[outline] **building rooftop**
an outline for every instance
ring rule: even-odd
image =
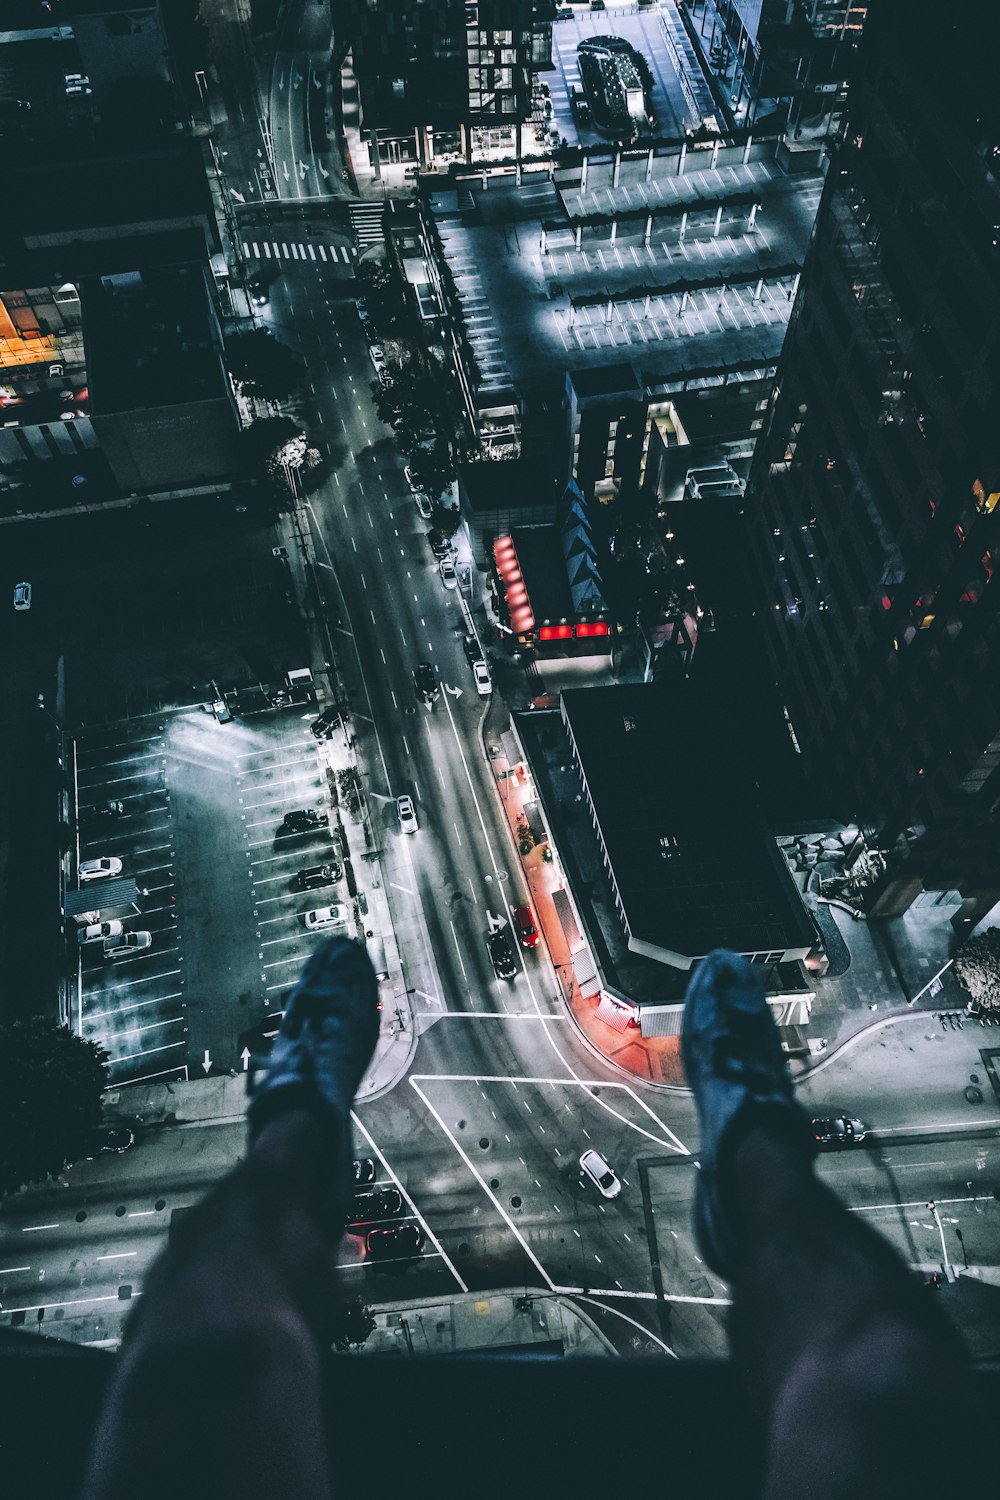
[[[523,395],[551,387],[569,366],[578,371],[630,364],[646,386],[681,381],[693,372],[766,368],[774,364],[783,342],[795,281],[809,238],[823,181],[817,172],[788,176],[775,162],[772,142],[757,143],[745,164],[741,147],[724,148],[712,169],[713,148],[686,151],[686,170],[678,176],[678,148],[623,157],[617,172],[613,161],[589,160],[584,185],[580,165],[557,168],[553,180],[525,170],[520,187],[510,178],[463,178],[423,184],[480,376],[479,396],[513,385]],[[748,221],[755,203],[761,205],[752,230]],[[712,232],[721,207],[720,233]]]
[[[175,405],[218,396],[226,389],[219,348],[212,337],[213,322],[203,270],[198,264],[136,271],[86,280],[81,289],[93,413]]]

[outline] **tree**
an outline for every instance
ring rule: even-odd
[[[305,431],[292,418],[280,416],[261,419],[251,424],[241,435],[245,464],[250,475],[264,478],[283,499],[297,490],[305,490],[321,471],[322,459],[318,450],[309,446]]]
[[[360,1348],[365,1342],[376,1326],[375,1318],[370,1307],[364,1304],[360,1297],[355,1297],[341,1307],[339,1321],[339,1327],[333,1341],[335,1348],[343,1352],[350,1348]]]
[[[275,338],[267,329],[260,328],[232,335],[226,342],[226,357],[230,373],[234,381],[245,394],[264,400],[278,400],[287,396],[296,388],[305,372],[304,367],[288,347]]]
[[[455,474],[455,467],[447,442],[438,440],[432,449],[417,448],[413,454],[410,466],[416,483],[432,500],[437,499],[449,489]]]
[[[992,927],[969,938],[957,952],[953,963],[956,975],[973,1000],[977,1001],[985,1010],[1000,1011],[1000,928]]]
[[[103,1048],[41,1018],[32,1018],[0,1025],[0,1195],[15,1191],[24,1185],[58,1173],[68,1161],[76,1159],[86,1150],[89,1135],[100,1125],[108,1055]]]

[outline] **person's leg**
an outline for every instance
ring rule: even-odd
[[[964,1466],[946,1415],[961,1416],[969,1400],[969,1367],[963,1346],[935,1300],[881,1236],[843,1205],[816,1177],[810,1163],[787,1137],[764,1126],[750,1129],[734,1150],[734,1180],[746,1246],[733,1271],[731,1340],[749,1398],[764,1423],[767,1477],[766,1500],[817,1500],[939,1493],[943,1482],[953,1483]],[[934,1418],[928,1425],[928,1402],[933,1400]]]
[[[937,1410],[958,1411],[968,1395],[968,1362],[958,1336],[887,1242],[846,1209],[814,1176],[814,1147],[806,1116],[797,1103],[758,975],[739,956],[718,951],[705,959],[688,988],[682,1042],[685,1067],[698,1107],[702,1133],[695,1207],[695,1231],[710,1265],[733,1284],[732,1343],[747,1394],[763,1425],[767,1459],[766,1500],[829,1500],[932,1492],[946,1470],[956,1474],[962,1461],[939,1422],[927,1428],[927,1402],[932,1393]]]
[[[99,1427],[83,1494],[86,1500],[131,1500],[176,1493],[179,1468],[186,1494],[314,1500],[330,1492],[323,1404],[323,1367],[336,1322],[335,1252],[343,1231],[349,1196],[350,1104],[378,1038],[377,987],[368,957],[359,945],[336,939],[316,951],[289,1002],[271,1056],[250,1085],[251,1148],[246,1159],[179,1225],[167,1249],[152,1269],[127,1332]]]

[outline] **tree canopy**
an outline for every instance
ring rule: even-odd
[[[954,967],[956,975],[971,997],[985,1009],[1000,1010],[1000,928],[992,927],[969,938],[955,956]]]
[[[437,441],[432,449],[416,448],[411,457],[410,466],[415,482],[432,500],[438,499],[449,489],[455,474],[455,467],[448,445],[442,441]]]
[[[106,1051],[96,1044],[76,1036],[72,1031],[36,1017],[0,1025],[0,1195],[59,1172],[67,1162],[78,1158],[87,1148],[88,1139],[101,1122],[103,1090],[106,1086]]]
[[[226,357],[231,376],[245,394],[265,400],[279,400],[289,395],[298,385],[304,373],[304,367],[288,347],[275,338],[268,329],[258,328],[254,330],[231,335],[226,343]]]

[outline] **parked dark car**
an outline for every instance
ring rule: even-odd
[[[302,809],[286,812],[279,830],[282,833],[303,833],[322,827],[324,821],[320,813],[312,809]]]
[[[514,947],[509,929],[505,927],[490,934],[487,940],[487,948],[497,977],[503,979],[512,979],[516,976],[518,968]]]
[[[293,888],[302,891],[324,887],[338,882],[343,877],[343,869],[339,863],[333,862],[303,869],[297,872],[293,879]]]
[[[398,1189],[388,1188],[369,1193],[356,1194],[347,1215],[346,1224],[354,1226],[369,1224],[397,1217],[403,1212],[403,1199]]]
[[[317,740],[328,739],[341,722],[341,713],[339,709],[330,708],[318,717],[310,726],[311,733]]]
[[[424,1242],[423,1231],[415,1224],[409,1222],[384,1229],[371,1231],[366,1237],[366,1246],[368,1257],[372,1262],[379,1262],[411,1258],[418,1254]]]
[[[433,555],[438,561],[450,555],[454,551],[453,542],[433,528],[428,534],[428,539]]]
[[[470,666],[484,659],[484,653],[482,647],[474,635],[464,635],[462,641],[464,654]]]
[[[122,1154],[134,1145],[135,1137],[131,1129],[120,1126],[103,1126],[94,1131],[89,1140],[85,1160],[92,1160],[103,1154]]]
[[[844,1115],[834,1117],[814,1118],[811,1122],[815,1140],[821,1150],[835,1150],[853,1147],[862,1144],[867,1134],[864,1124],[858,1119]]]

